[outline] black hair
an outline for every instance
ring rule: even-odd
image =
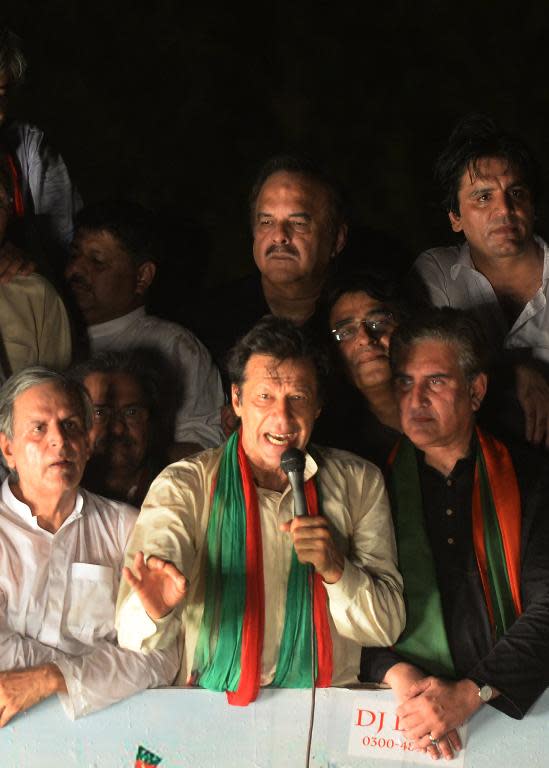
[[[256,205],[261,189],[269,177],[276,173],[283,172],[300,175],[318,184],[327,192],[329,208],[328,214],[330,229],[335,238],[339,229],[347,220],[346,207],[341,192],[334,181],[310,159],[301,156],[281,154],[270,158],[260,169],[253,184],[249,198],[251,224],[253,229],[255,221]]]
[[[489,371],[490,364],[489,345],[479,325],[467,311],[447,307],[422,310],[400,326],[392,334],[390,346],[390,362],[393,373],[397,371],[404,354],[409,347],[421,341],[433,340],[455,345],[458,349],[458,362],[467,378],[472,379],[480,373]]]
[[[154,349],[140,348],[123,351],[105,351],[73,367],[69,372],[70,378],[84,384],[86,378],[93,373],[115,373],[128,374],[139,382],[149,414],[150,424],[148,453],[163,456],[173,438],[173,427],[176,405],[175,381],[172,372],[161,355]]]
[[[302,359],[308,360],[312,363],[315,370],[319,396],[321,400],[325,391],[328,374],[328,359],[326,354],[314,341],[309,335],[289,320],[271,315],[266,315],[254,325],[252,329],[235,344],[228,356],[227,366],[230,382],[240,389],[245,381],[245,368],[252,355],[268,355],[279,361]]]
[[[86,206],[77,214],[75,222],[75,232],[82,230],[95,232],[102,231],[106,232],[118,240],[120,244],[133,260],[137,267],[148,261],[158,264],[163,260],[163,248],[156,221],[152,212],[137,203],[129,201],[105,201]]]
[[[355,270],[338,272],[326,284],[321,300],[327,319],[337,301],[345,294],[362,292],[374,299],[383,303],[393,314],[397,321],[407,314],[407,307],[397,282],[386,276],[370,269]]]
[[[468,169],[473,176],[479,175],[479,162],[485,158],[500,158],[518,172],[523,182],[530,190],[534,203],[538,200],[541,192],[540,170],[536,160],[527,145],[518,135],[499,129],[491,118],[484,115],[472,114],[462,119],[453,130],[446,147],[436,161],[434,175],[445,210],[459,216],[460,212],[458,195],[462,176]]]

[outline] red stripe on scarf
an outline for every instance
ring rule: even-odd
[[[474,549],[486,603],[491,627],[494,627],[494,616],[488,576],[487,559],[484,536],[484,527],[478,467],[475,465],[472,501],[472,532]]]
[[[14,208],[14,213],[18,218],[22,218],[24,215],[24,205],[18,171],[15,163],[11,155],[7,152],[6,157],[8,166],[12,180]]]
[[[235,692],[227,692],[228,703],[232,705],[245,706],[257,698],[259,690],[265,619],[264,579],[262,553],[262,541],[256,489],[250,467],[242,445],[241,433],[238,442],[238,458],[246,509],[246,596],[242,632],[241,661],[241,673],[238,688]]]
[[[316,571],[313,576],[314,580],[314,590],[313,611],[315,631],[316,635],[318,668],[316,682],[316,687],[330,687],[333,673],[333,649],[327,611],[327,596],[322,577]],[[305,483],[305,492],[309,515],[318,516],[318,500],[315,483],[312,478]]]
[[[517,616],[522,613],[520,590],[520,554],[521,532],[521,505],[520,494],[512,461],[508,450],[504,444],[477,428],[478,437],[490,481],[490,486],[499,525],[508,573],[512,599]]]

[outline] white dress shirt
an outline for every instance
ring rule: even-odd
[[[224,396],[219,373],[208,351],[192,333],[178,324],[147,314],[143,306],[125,315],[107,322],[87,327],[92,354],[110,350],[117,351],[141,348],[154,350],[162,355],[173,372],[179,400],[175,426],[175,441],[180,442],[194,442],[206,448],[218,446],[225,439],[221,427],[221,408],[224,403]]]
[[[447,306],[472,311],[491,344],[508,349],[530,349],[534,358],[549,362],[549,247],[540,237],[534,238],[545,254],[541,286],[532,299],[527,302],[510,329],[493,288],[485,276],[474,267],[467,242],[460,247],[433,248],[422,253],[414,264],[413,269],[425,288],[432,304],[438,307]]]
[[[46,236],[47,240],[68,250],[73,236],[75,214],[82,208],[82,201],[78,192],[72,182],[62,157],[47,141],[42,130],[33,125],[15,120],[10,120],[5,128],[8,147],[15,153],[20,169],[21,190],[27,211],[32,211],[40,234]]]
[[[0,505],[0,670],[21,669],[51,662],[58,666],[64,677],[68,693],[59,695],[68,717],[75,718],[101,708],[146,688],[171,683],[178,669],[178,647],[146,656],[119,648],[116,643],[114,624],[116,598],[120,581],[124,550],[135,523],[137,511],[132,507],[80,490],[73,511],[56,532],[52,533],[39,526],[29,507],[14,496],[7,478],[2,485]]]

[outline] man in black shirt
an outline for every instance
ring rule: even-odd
[[[401,569],[405,584],[407,627],[394,649],[370,650],[364,654],[363,677],[390,683],[400,704],[398,711],[406,736],[436,757],[448,757],[461,748],[456,728],[487,702],[514,718],[521,718],[547,685],[549,662],[549,526],[544,508],[549,497],[545,460],[522,449],[517,453],[475,427],[475,417],[487,388],[482,339],[466,313],[445,308],[417,318],[396,330],[391,343],[391,361],[404,436],[393,457],[389,481]]]
[[[347,232],[343,202],[337,189],[324,172],[306,159],[292,156],[275,156],[260,169],[250,195],[250,220],[253,239],[253,256],[257,270],[252,274],[226,285],[215,299],[208,303],[209,315],[198,322],[196,329],[224,374],[227,353],[234,345],[263,315],[270,314],[286,318],[314,333],[318,331],[324,336],[325,324],[318,319],[318,301],[331,265],[345,245]],[[212,315],[211,305],[217,306]]]

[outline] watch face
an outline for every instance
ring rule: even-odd
[[[490,701],[492,697],[493,693],[492,688],[488,685],[483,685],[479,690],[479,696],[482,701],[486,703]]]

